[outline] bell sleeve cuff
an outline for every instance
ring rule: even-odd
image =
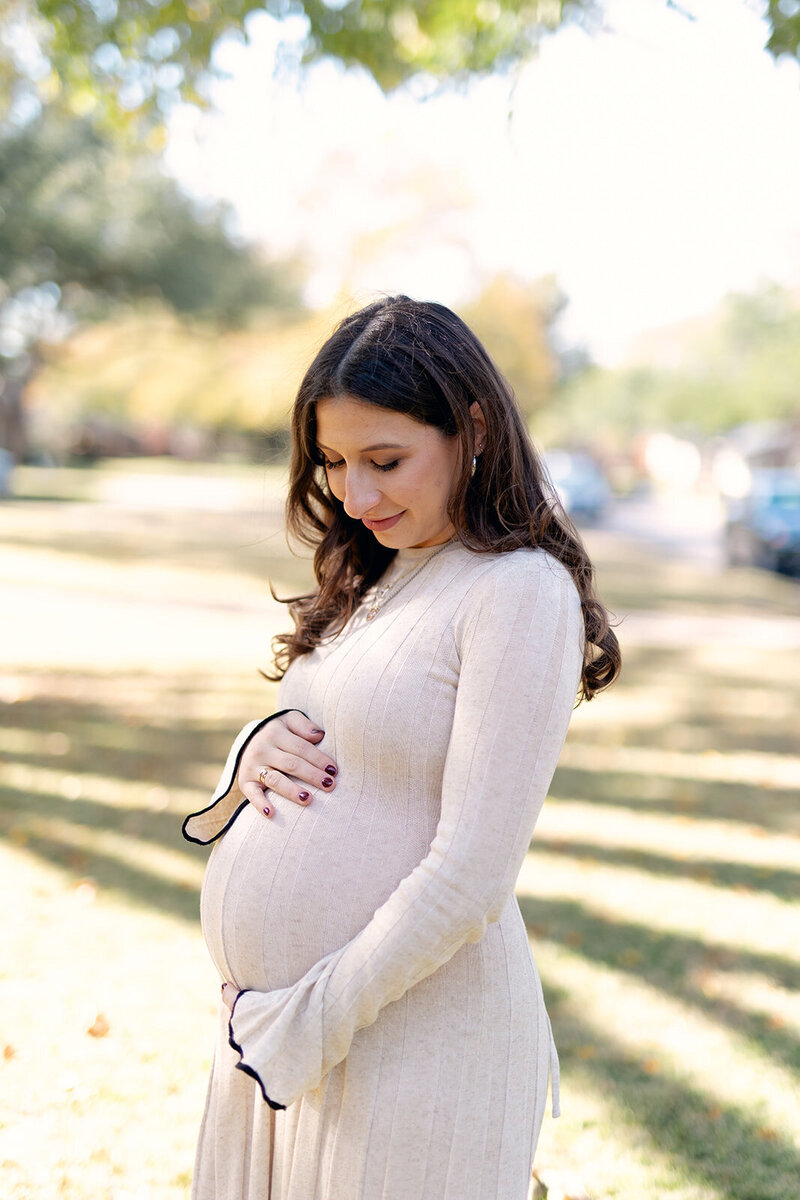
[[[236,1064],[237,1068],[250,1077],[258,1084],[264,1101],[274,1110],[284,1110],[287,1106],[272,1099],[265,1090],[264,1084],[257,1071],[244,1060],[242,1047],[236,1039],[233,1026],[234,1015],[241,998],[249,993],[249,988],[240,991],[234,1001],[228,1026],[229,1044],[240,1056],[240,1062]]]
[[[231,748],[220,779],[211,801],[207,807],[187,816],[182,825],[183,836],[188,841],[204,845],[213,842],[229,829],[238,815],[248,803],[236,784],[237,775],[243,753],[253,736],[269,722],[294,710],[285,708],[264,718],[249,722],[237,736]]]

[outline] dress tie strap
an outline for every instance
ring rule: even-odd
[[[556,1118],[560,1116],[560,1069],[558,1053],[552,1031],[549,1015],[547,1016],[550,1039],[550,1078],[552,1113],[552,1117]]]

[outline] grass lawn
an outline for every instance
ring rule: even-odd
[[[198,895],[206,852],[181,840],[180,817],[208,799],[234,733],[244,722],[273,708],[274,689],[257,675],[283,614],[266,589],[267,576],[285,591],[302,585],[308,569],[285,552],[274,488],[250,472],[219,472],[206,504],[189,471],[172,508],[137,506],[119,487],[167,488],[168,471],[148,469],[71,480],[32,475],[23,480],[28,496],[0,506],[0,628],[0,897],[5,917],[0,935],[0,1195],[6,1200],[182,1200],[187,1196],[214,1031],[218,987],[198,931]],[[596,531],[589,536],[604,591],[620,617],[626,670],[614,691],[579,709],[518,887],[561,1054],[563,1117],[544,1124],[536,1167],[554,1195],[576,1173],[592,1200],[798,1200],[800,1172],[800,888],[800,586],[748,570],[723,573],[661,559],[655,552]]]

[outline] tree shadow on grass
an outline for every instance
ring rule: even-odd
[[[800,611],[800,587],[796,580],[755,569],[713,571],[661,554],[655,554],[640,542],[616,537],[613,544],[592,546],[590,534],[590,552],[596,565],[599,590],[605,604],[621,617],[626,611],[641,610],[740,615],[755,612],[768,616],[776,613],[792,615]]]
[[[240,513],[204,512],[200,514],[185,511],[165,512],[126,510],[103,515],[99,508],[92,511],[83,527],[69,521],[69,507],[55,502],[51,506],[55,524],[27,525],[17,530],[3,529],[2,544],[84,559],[93,559],[124,568],[142,563],[217,573],[224,572],[251,578],[264,584],[265,590],[270,577],[288,581],[290,587],[302,590],[308,587],[311,569],[308,560],[291,554],[286,544],[282,512]]]
[[[166,730],[155,727],[140,726],[125,733],[126,746],[120,738],[114,746],[107,743],[101,731],[95,732],[85,726],[82,730],[75,722],[61,722],[58,729],[70,738],[70,749],[56,753],[49,752],[45,743],[39,751],[16,752],[13,757],[16,763],[35,769],[57,770],[65,775],[99,775],[124,782],[167,788],[190,788],[198,786],[201,776],[206,775],[209,796],[218,779],[232,742],[232,736],[187,730]]]
[[[796,713],[800,706],[800,699],[794,711],[781,716],[767,711],[760,715],[734,713],[709,713],[708,709],[715,707],[713,694],[708,695],[708,704],[704,705],[702,694],[696,691],[693,702],[684,702],[681,723],[672,722],[656,730],[650,727],[630,728],[626,731],[625,745],[701,754],[711,751],[720,754],[736,754],[744,750],[759,754],[779,756],[794,754],[797,738],[797,724]]]
[[[696,859],[681,859],[645,850],[537,836],[532,844],[532,849],[612,866],[632,867],[656,875],[680,879],[690,879],[708,884],[741,890],[765,892],[787,900],[795,900],[800,894],[800,871],[732,862],[714,858]]]
[[[41,828],[42,824],[51,821],[55,824],[68,824],[84,830],[113,833],[182,853],[193,859],[203,858],[206,853],[203,848],[184,839],[181,830],[184,815],[168,810],[156,811],[142,807],[132,806],[120,807],[86,799],[67,800],[62,796],[51,793],[25,793],[19,790],[0,786],[0,837],[11,835],[10,840],[20,842],[26,835],[27,827],[31,825]]]
[[[100,703],[64,697],[37,697],[0,707],[0,728],[28,731],[40,737],[34,748],[13,752],[15,762],[62,771],[66,774],[99,774],[131,782],[145,782],[166,787],[197,787],[199,774],[206,770],[209,792],[214,788],[234,737],[243,722],[236,719],[201,720],[181,709],[180,694],[197,694],[197,685],[186,684],[185,691],[170,686],[165,692],[173,701],[170,714],[153,721]],[[263,714],[271,710],[272,697],[265,687]],[[53,747],[52,736],[55,732],[66,740]]]
[[[561,765],[557,769],[548,795],[555,799],[602,804],[644,813],[651,812],[744,823],[778,833],[800,833],[800,810],[796,788],[769,787],[724,780],[706,780],[677,778],[651,773],[607,770]]]
[[[575,1011],[573,1002],[544,974],[543,982],[550,1005],[564,1072],[589,1078],[594,1089],[613,1097],[614,1106],[622,1110],[630,1124],[645,1130],[655,1148],[673,1161],[690,1180],[703,1182],[724,1200],[795,1200],[800,1172],[800,1154],[795,1146],[772,1130],[766,1130],[741,1109],[705,1095],[689,1083],[661,1071],[649,1070],[620,1042],[586,1023]],[[562,1103],[569,1108],[568,1088],[562,1085]],[[582,1046],[594,1049],[591,1058],[580,1053]]]
[[[124,859],[95,850],[88,851],[70,846],[61,841],[36,834],[27,834],[22,848],[43,860],[68,871],[77,881],[88,878],[100,888],[129,902],[197,924],[199,920],[199,889],[193,885],[167,879],[163,875],[153,872]]]
[[[800,990],[800,964],[773,954],[734,949],[690,935],[654,930],[641,924],[610,919],[597,914],[575,901],[522,896],[517,898],[530,935],[563,945],[587,960],[642,979],[665,994],[672,995],[747,1038],[800,1075],[800,1040],[789,1029],[772,1026],[768,1015],[750,1011],[725,998],[706,995],[698,981],[704,972],[732,970],[757,974],[789,990]]]
[[[23,852],[37,856],[67,871],[75,880],[89,876],[95,883],[136,903],[197,920],[197,889],[147,867],[147,845],[157,846],[189,860],[204,861],[209,851],[182,838],[181,825],[186,812],[207,805],[238,725],[235,720],[200,721],[177,706],[167,719],[147,721],[134,712],[87,700],[38,696],[2,707],[0,727],[41,736],[38,748],[9,756],[32,775],[32,786],[0,784],[0,836]],[[103,775],[126,786],[118,803],[102,801]],[[52,787],[52,773],[60,774],[66,785],[80,789],[73,800]],[[108,833],[121,836],[120,852],[108,853],[102,839]],[[36,770],[47,771],[45,786],[36,777]],[[170,789],[186,789],[186,795],[176,799]],[[124,839],[130,838],[130,854],[125,854]],[[91,690],[91,676],[84,681]]]
[[[656,684],[662,687],[667,681],[690,699],[698,696],[698,682],[701,697],[713,688],[722,691],[734,688],[767,693],[771,690],[783,694],[786,688],[792,696],[800,696],[800,681],[792,670],[782,671],[783,677],[777,682],[765,668],[765,656],[781,670],[786,650],[777,645],[771,648],[745,642],[737,643],[733,634],[731,643],[719,643],[718,650],[726,652],[720,660],[709,660],[706,654],[708,647],[705,641],[662,645],[634,644],[623,647],[623,668],[621,676],[625,687],[651,688]],[[790,648],[788,653],[798,653]]]

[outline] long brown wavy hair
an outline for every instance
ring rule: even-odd
[[[286,512],[288,533],[313,548],[317,590],[288,600],[295,631],[272,639],[276,670],[267,678],[280,679],[291,662],[341,630],[368,590],[381,576],[397,551],[382,546],[361,521],[349,517],[328,486],[323,457],[316,444],[316,403],[324,399],[348,397],[401,413],[460,440],[461,464],[449,503],[449,518],[462,545],[478,553],[508,552],[523,547],[543,548],[567,567],[579,592],[586,632],[580,698],[589,699],[616,679],[621,663],[620,649],[606,610],[595,592],[593,567],[579,535],[559,503],[525,427],[511,389],[476,336],[458,316],[442,305],[415,301],[401,295],[378,300],[343,320],[319,351],[302,380],[292,412],[293,449]],[[486,423],[485,441],[474,474],[475,434],[469,406],[478,401]]]

